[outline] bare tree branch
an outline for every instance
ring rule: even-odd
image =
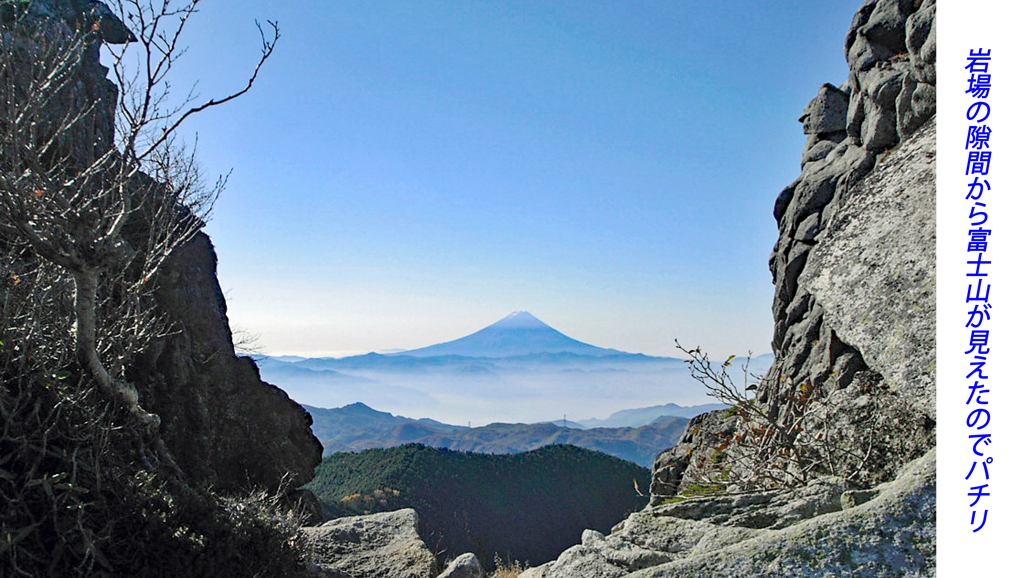
[[[152,281],[174,251],[199,231],[226,182],[226,175],[207,186],[197,162],[194,147],[179,144],[176,130],[188,118],[248,93],[281,36],[275,22],[271,39],[257,23],[262,42],[261,55],[243,88],[195,107],[195,84],[182,102],[173,105],[168,75],[185,50],[180,44],[190,18],[197,13],[200,0],[114,0],[114,11],[127,27],[138,48],[107,46],[120,96],[113,102],[103,90],[93,95],[81,80],[85,55],[96,49],[98,25],[83,31],[53,17],[23,9],[14,22],[0,25],[0,196],[0,255],[7,254],[2,282],[20,284],[33,259],[50,265],[39,269],[59,280],[26,292],[0,292],[5,300],[17,295],[36,295],[42,305],[55,308],[47,317],[73,338],[57,341],[72,349],[76,362],[109,398],[118,400],[153,437],[166,466],[177,469],[157,434],[160,418],[140,408],[138,389],[123,376],[128,361],[167,329],[154,309]],[[19,317],[15,326],[31,337],[41,331],[27,318]],[[58,285],[67,302],[53,302],[41,297]]]
[[[807,383],[782,387],[786,378],[773,374],[764,377],[752,375],[749,370],[751,352],[742,365],[743,384],[736,383],[728,370],[735,356],[731,357],[717,369],[704,350],[683,348],[677,341],[676,346],[687,355],[692,377],[704,385],[709,395],[732,407],[729,412],[739,419],[738,432],[721,443],[720,449],[729,456],[717,464],[695,463],[689,475],[709,484],[733,484],[745,489],[759,489],[802,485],[821,475],[840,475],[850,481],[858,475],[872,455],[874,428],[867,428],[868,448],[846,447],[831,435],[830,414],[833,410],[835,389],[829,395]],[[763,382],[773,382],[779,391],[787,390],[793,392],[782,397],[776,406],[763,405],[747,393]],[[814,412],[815,418],[815,434],[808,432],[808,420]],[[840,459],[845,464],[860,464],[852,468],[840,466]]]

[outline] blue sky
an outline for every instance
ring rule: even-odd
[[[599,346],[657,355],[673,355],[673,338],[720,355],[770,351],[772,285],[766,262],[777,233],[771,211],[776,194],[797,176],[804,137],[797,118],[823,82],[842,83],[847,75],[842,42],[860,0],[822,2],[556,2],[211,2],[194,18],[175,80],[183,88],[196,78],[202,96],[214,97],[243,84],[260,46],[254,18],[277,20],[283,35],[252,93],[187,123],[183,134],[199,134],[199,157],[211,175],[234,171],[207,230],[216,245],[232,326],[256,334],[269,354],[342,355],[392,348],[415,348],[463,336],[518,310],[527,310],[570,336]]]

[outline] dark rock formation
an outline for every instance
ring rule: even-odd
[[[86,30],[94,26],[98,36],[97,40],[112,44],[124,44],[135,40],[134,36],[110,9],[107,5],[98,0],[35,0],[31,2],[0,2],[0,22],[7,23],[13,22],[22,8],[27,8],[28,12],[27,17],[69,27],[69,29]]]
[[[253,486],[295,488],[313,479],[314,468],[320,463],[322,447],[311,432],[312,417],[282,390],[260,381],[257,367],[249,357],[236,357],[226,314],[226,305],[216,275],[216,257],[208,236],[200,234],[174,254],[158,280],[157,301],[176,332],[156,342],[136,364],[136,381],[147,386],[139,389],[143,406],[162,417],[161,433],[180,467],[194,479],[224,489],[239,489]]]
[[[161,270],[155,294],[156,308],[167,321],[172,334],[156,339],[146,352],[132,362],[128,377],[139,386],[141,406],[161,417],[161,436],[189,480],[223,490],[240,490],[258,486],[290,490],[310,481],[323,449],[311,432],[311,416],[281,390],[260,381],[258,370],[250,358],[236,358],[226,315],[226,305],[216,277],[216,257],[209,239],[202,232],[177,250]],[[88,110],[63,139],[67,144],[69,162],[86,167],[114,146],[117,89],[107,78],[108,70],[99,62],[100,43],[130,43],[135,37],[104,3],[92,0],[37,0],[33,2],[0,2],[0,21],[7,23],[22,18],[45,39],[58,45],[85,34],[81,58],[74,73],[75,81],[53,100],[54,116],[59,118],[68,111]],[[145,207],[138,207],[129,228],[144,237],[148,234]],[[154,186],[145,176],[137,178],[140,186]]]
[[[0,75],[2,123],[0,237],[0,326],[5,347],[0,347],[0,431],[1,534],[7,537],[0,556],[0,576],[297,576],[305,566],[293,515],[274,490],[288,491],[311,478],[321,450],[310,431],[310,417],[281,391],[261,382],[252,360],[235,357],[216,273],[216,260],[209,239],[197,232],[200,217],[189,211],[191,185],[167,176],[182,164],[156,162],[115,128],[138,111],[129,96],[122,103],[99,58],[101,42],[130,42],[132,36],[103,4],[87,0],[0,0]],[[142,2],[139,11],[157,11],[134,18],[178,21],[181,12],[168,4]],[[318,502],[309,492],[291,494],[306,520],[317,518]]]
[[[67,131],[60,141],[71,150],[65,151],[73,163],[88,164],[110,150],[114,139],[115,111],[118,95],[116,86],[107,78],[107,70],[100,62],[99,54],[101,43],[120,44],[133,40],[130,33],[104,3],[87,0],[37,0],[32,2],[0,1],[0,24],[9,25],[20,19],[39,36],[33,50],[45,54],[64,44],[80,30],[88,30],[95,24],[95,33],[86,36],[81,48],[84,52],[75,72],[76,81],[49,99],[48,105],[52,110],[54,123],[69,111],[91,109]]]

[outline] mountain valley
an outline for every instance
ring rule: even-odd
[[[434,552],[473,552],[485,566],[493,566],[494,557],[538,564],[554,559],[560,551],[576,542],[586,528],[607,531],[627,514],[643,507],[648,501],[635,488],[644,488],[650,470],[601,453],[566,445],[554,445],[515,455],[489,455],[431,448],[420,445],[404,445],[396,448],[368,450],[360,453],[337,453],[326,458],[308,487],[319,497],[328,518],[391,511],[413,507],[419,515],[420,533]]]
[[[724,407],[720,405],[685,408],[673,405],[622,411],[612,415],[608,420],[583,420],[597,427],[563,427],[560,421],[525,424],[495,423],[480,427],[455,426],[429,419],[412,419],[377,411],[361,402],[340,408],[328,409],[304,406],[313,417],[313,431],[324,446],[325,456],[338,452],[356,452],[368,449],[394,447],[415,442],[431,447],[491,454],[509,454],[530,451],[550,444],[567,444],[602,452],[649,468],[658,454],[678,441],[691,417],[703,412]],[[631,423],[635,426],[600,427],[605,423]]]

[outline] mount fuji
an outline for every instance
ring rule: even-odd
[[[569,337],[522,310],[462,338],[417,349],[395,353],[376,353],[340,358],[265,358],[259,362],[263,378],[287,391],[291,398],[307,405],[324,408],[341,407],[359,402],[390,412],[413,417],[433,418],[452,424],[483,425],[496,422],[531,423],[549,420],[554,416],[568,416],[567,421],[605,415],[628,408],[709,403],[705,388],[691,377],[687,366],[682,359],[650,356],[594,346]],[[763,371],[760,357],[750,367],[756,372]]]
[[[493,324],[467,336],[451,341],[413,350],[402,352],[398,355],[417,357],[456,356],[483,358],[502,358],[540,354],[556,354],[567,353],[576,355],[596,357],[614,355],[629,355],[620,351],[593,346],[573,339],[556,330],[526,311],[515,312]]]

